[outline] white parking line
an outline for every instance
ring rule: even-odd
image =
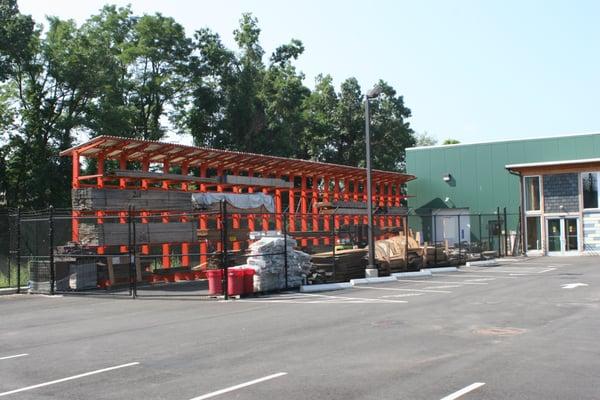
[[[208,393],[198,397],[194,398],[190,400],[202,400],[214,397],[249,386],[269,380],[283,376],[288,374],[285,372],[280,372],[275,374],[270,375],[250,381],[240,384],[223,389],[214,392]]]
[[[353,288],[364,289],[380,290],[397,291],[421,292],[426,293],[437,293],[448,294],[452,293],[452,291],[442,290],[435,290],[417,289],[399,288],[381,287],[359,286],[353,286]]]
[[[0,360],[3,360],[16,358],[21,357],[28,356],[27,352],[22,354],[12,355],[10,356],[0,357]]]
[[[333,296],[323,295],[311,293],[305,293],[306,296],[311,296],[327,298],[332,299],[343,299],[347,300],[368,301],[373,301],[377,302],[378,301],[396,303],[406,303],[406,301],[398,300],[385,300],[381,299],[363,298],[350,297],[340,296]]]
[[[396,281],[401,282],[415,282],[419,283],[440,284],[461,284],[482,285],[486,285],[489,283],[481,282],[468,282],[464,281],[460,282],[450,281],[442,281],[422,280],[401,280],[399,279]]]
[[[132,366],[139,365],[139,362],[134,362],[107,368],[97,370],[85,373],[64,378],[35,385],[30,386],[6,392],[0,393],[0,397],[6,396],[12,394],[30,390],[51,385],[80,378],[113,370]]]
[[[455,278],[460,275],[463,274],[465,278],[466,277],[479,277],[483,278],[485,277],[489,277],[489,275],[478,275],[467,271],[463,271],[457,275],[456,273],[452,275],[446,274],[435,274],[436,277],[440,276],[443,277],[451,277]],[[504,276],[494,276],[494,278],[489,278],[492,279],[515,279],[514,277]]]
[[[486,384],[481,382],[476,382],[466,387],[447,396],[441,399],[442,400],[453,400],[457,399],[461,397],[465,394],[470,392]]]

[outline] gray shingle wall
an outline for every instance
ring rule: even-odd
[[[543,176],[544,208],[545,212],[575,212],[579,211],[578,187],[578,174],[574,173],[569,174],[565,174],[547,175]]]

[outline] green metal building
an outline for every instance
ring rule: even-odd
[[[442,240],[459,241],[487,241],[489,246],[494,247],[491,238],[499,228],[516,238],[525,222],[524,215],[519,215],[519,209],[522,205],[521,192],[521,179],[518,172],[510,171],[506,166],[542,163],[546,165],[600,157],[600,134],[582,134],[565,136],[464,144],[407,148],[406,159],[407,173],[414,175],[418,178],[408,183],[407,191],[410,196],[408,203],[409,208],[421,217],[412,219],[409,224],[414,229],[422,232],[423,241]],[[501,215],[506,207],[508,216],[506,222],[496,214],[499,207]]]

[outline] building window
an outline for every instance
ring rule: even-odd
[[[598,172],[586,172],[581,175],[582,179],[582,183],[583,199],[584,208],[598,208]]]
[[[534,176],[532,177],[525,177],[524,181],[525,191],[525,206],[526,211],[540,211],[540,180],[539,176]]]
[[[526,217],[527,231],[527,251],[542,250],[541,237],[541,219],[538,215],[534,217]]]

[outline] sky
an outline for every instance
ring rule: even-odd
[[[316,74],[331,74],[337,85],[348,77],[356,77],[365,92],[381,78],[394,87],[412,111],[411,126],[417,133],[425,132],[441,141],[448,138],[469,142],[553,136],[568,134],[600,132],[600,2],[595,0],[547,1],[523,0],[481,1],[417,1],[393,0],[387,1],[319,0],[287,1],[283,0],[209,1],[175,0],[108,1],[118,5],[130,4],[137,15],[159,13],[172,17],[184,26],[189,37],[197,29],[207,27],[220,34],[225,44],[234,48],[233,33],[243,12],[250,12],[259,19],[261,42],[268,55],[278,46],[296,38],[304,43],[305,51],[295,65],[306,75],[305,84],[312,88]],[[80,23],[108,2],[100,0],[18,0],[20,10],[42,23],[47,15],[73,19]]]

